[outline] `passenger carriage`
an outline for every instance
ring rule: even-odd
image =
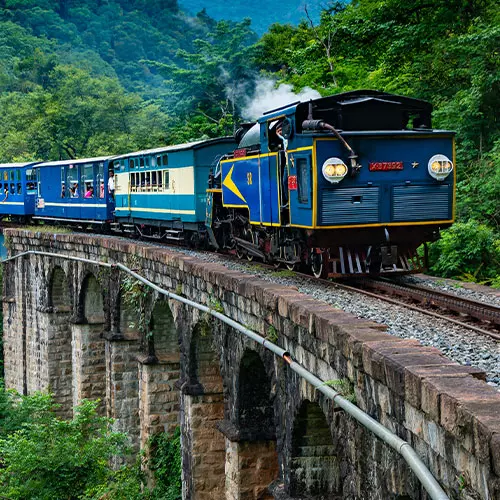
[[[115,173],[116,229],[132,233],[137,231],[140,235],[171,241],[197,243],[206,236],[205,217],[207,186],[210,170],[225,152],[233,150],[236,144],[233,138],[225,137],[135,152],[115,157],[110,160]]]
[[[112,221],[114,209],[114,200],[108,192],[107,184],[109,175],[108,166],[108,156],[104,157],[44,162],[36,165],[35,169],[37,186],[35,212],[34,219],[39,220],[59,221],[64,223],[83,224],[98,227],[108,227]]]
[[[36,189],[37,185],[36,176],[33,169],[34,162],[24,162],[22,163],[12,163],[0,164],[0,217],[3,219],[8,218],[11,220],[23,222],[31,219],[34,213]]]

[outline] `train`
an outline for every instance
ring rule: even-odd
[[[112,156],[54,161],[0,164],[0,177],[3,199],[0,203],[0,217],[18,222],[68,224],[96,231],[110,232],[232,253],[243,259],[257,259],[290,269],[306,268],[317,278],[402,274],[421,271],[425,266],[426,253],[417,249],[439,238],[441,230],[454,222],[456,181],[454,131],[432,129],[431,119],[432,105],[426,101],[373,90],[357,90],[302,102],[298,101],[266,112],[255,123],[243,123],[232,137],[209,139]]]

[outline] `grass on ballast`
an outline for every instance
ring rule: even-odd
[[[48,233],[52,234],[57,233],[61,234],[62,233],[73,233],[72,229],[62,226],[58,226],[48,225],[42,224],[44,225],[32,225],[24,226],[24,230],[25,229],[31,232]]]

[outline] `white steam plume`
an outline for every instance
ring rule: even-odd
[[[308,87],[306,87],[298,93],[294,93],[290,84],[281,84],[275,89],[276,82],[270,79],[261,78],[256,81],[256,85],[254,95],[251,99],[249,98],[247,103],[242,111],[242,115],[245,120],[254,121],[265,112],[297,101],[305,101],[322,97],[318,92]]]

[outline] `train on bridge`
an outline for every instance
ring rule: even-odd
[[[425,259],[416,251],[422,244],[438,239],[440,230],[453,224],[455,199],[454,132],[431,128],[432,105],[424,101],[371,90],[360,90],[293,104],[267,112],[254,123],[242,125],[233,137],[224,137],[134,152],[116,156],[41,162],[0,164],[0,217],[20,222],[70,224],[99,231],[132,235],[197,247],[231,252],[249,260],[256,258],[292,269],[305,265],[317,278],[417,272],[425,266]]]

